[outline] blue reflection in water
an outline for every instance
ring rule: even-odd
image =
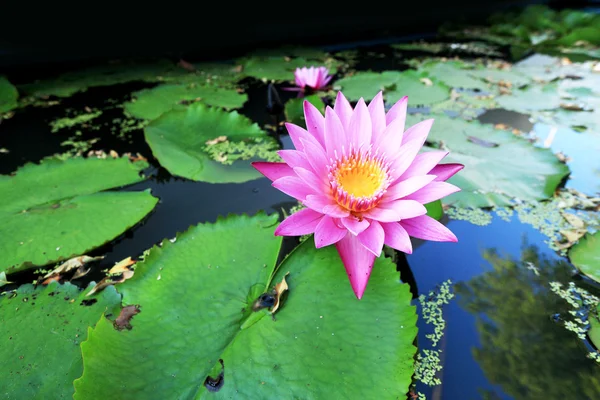
[[[566,127],[558,126],[555,127],[540,123],[534,124],[534,133],[539,139],[539,143],[543,148],[545,142],[554,153],[561,152],[568,157],[567,164],[571,170],[571,174],[566,184],[566,188],[572,188],[587,194],[592,195],[600,192],[600,143],[600,134],[592,131],[588,131],[580,133]]]
[[[452,221],[447,225],[460,238],[458,243],[425,242],[407,258],[417,282],[419,293],[427,293],[445,280],[451,279],[459,293],[443,310],[446,323],[445,339],[437,346],[443,350],[442,386],[431,389],[423,385],[417,386],[428,398],[455,399],[471,399],[492,398],[509,399],[600,398],[600,381],[593,378],[599,367],[585,357],[587,350],[575,334],[551,320],[552,315],[557,312],[568,317],[568,306],[565,301],[549,291],[548,281],[557,280],[565,283],[572,279],[572,267],[544,244],[545,237],[530,226],[522,224],[515,218],[509,223],[495,216],[492,225],[481,227],[462,221]],[[432,330],[419,319],[419,348],[429,348],[429,342],[424,335]],[[537,271],[526,267],[521,261],[523,256],[534,263]],[[482,366],[474,357],[479,350]],[[576,397],[563,397],[566,393],[573,393]],[[523,380],[530,381],[529,387],[523,385]],[[561,381],[559,390],[555,381]],[[536,362],[540,372],[538,377]]]

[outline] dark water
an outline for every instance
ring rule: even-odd
[[[459,239],[458,243],[421,242],[412,255],[406,257],[419,294],[428,292],[450,278],[457,296],[443,309],[447,325],[445,335],[439,346],[443,351],[441,378],[443,385],[431,388],[419,383],[417,388],[430,399],[600,399],[600,370],[593,360],[586,359],[587,344],[556,322],[556,315],[566,315],[569,309],[567,302],[550,292],[549,281],[567,282],[579,279],[567,259],[559,256],[544,243],[547,238],[530,226],[520,223],[515,216],[509,223],[495,216],[491,224],[483,227],[462,221],[451,221],[447,224]],[[99,280],[100,271],[129,256],[135,257],[161,240],[171,238],[196,223],[216,221],[217,216],[230,213],[281,212],[295,205],[295,201],[272,187],[266,177],[242,184],[209,184],[172,177],[153,159],[140,131],[134,131],[122,140],[105,130],[82,133],[87,139],[98,135],[101,139],[93,149],[139,152],[149,158],[151,179],[122,190],[140,190],[149,188],[160,201],[153,213],[135,228],[113,242],[92,253],[107,255],[85,279]],[[65,108],[104,107],[108,99],[126,99],[129,93],[151,84],[128,84],[102,88],[94,88],[65,100],[57,107],[20,109],[13,118],[2,122],[0,129],[0,146],[9,149],[10,153],[0,155],[0,173],[8,174],[27,161],[38,161],[45,156],[66,150],[59,144],[73,133],[66,130],[51,134],[48,121],[65,115]],[[574,132],[559,132],[551,149],[574,154],[570,165],[574,176],[566,185],[591,194],[598,190],[598,150],[587,142],[590,138]],[[283,117],[269,114],[266,110],[267,88],[262,84],[248,83],[249,100],[241,112],[263,126],[276,124]],[[526,115],[492,109],[480,117],[482,123],[505,123],[526,132],[534,128]],[[377,70],[400,68],[398,62],[380,57],[374,49],[362,51],[360,66]],[[424,336],[432,329],[419,319],[419,347],[428,348],[430,343]],[[121,109],[115,108],[104,113],[100,121],[110,121],[121,116]],[[283,134],[281,138],[284,148],[292,148],[289,138]],[[546,127],[536,126],[539,136],[544,137]],[[283,101],[296,95],[280,91]]]

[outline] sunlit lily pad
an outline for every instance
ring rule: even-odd
[[[324,114],[325,110],[325,103],[321,99],[319,95],[313,94],[305,97],[288,100],[285,104],[285,109],[286,121],[305,127],[305,121],[303,108],[303,104],[305,100],[310,102],[312,104]]]
[[[595,281],[600,282],[600,231],[593,234],[588,234],[581,239],[569,250],[569,257],[571,261],[581,272]]]
[[[0,295],[0,356],[3,361],[0,365],[0,373],[3,377],[2,393],[4,397],[18,399],[63,399],[72,398],[74,390],[73,380],[82,375],[83,363],[79,344],[86,340],[89,326],[93,326],[103,313],[110,314],[120,303],[120,295],[112,288],[108,288],[91,300],[77,287],[68,283],[63,285],[54,282],[45,287],[29,285],[23,285],[15,293],[9,292]]]
[[[228,109],[233,109],[240,108],[247,100],[247,95],[239,92],[235,89],[226,89],[215,86],[192,84],[166,84],[150,89],[146,89],[133,93],[135,100],[124,104],[125,111],[135,117],[142,119],[155,119],[165,112],[174,109],[180,109],[185,108],[188,103],[192,101],[197,101],[212,106],[216,106]]]
[[[18,106],[18,101],[19,94],[17,90],[4,76],[0,76],[0,114],[10,111]]]
[[[443,148],[450,150],[450,154],[443,162],[457,162],[465,165],[465,169],[448,181],[463,189],[445,198],[444,202],[461,207],[486,207],[511,205],[513,200],[530,201],[550,198],[561,181],[569,172],[568,167],[559,161],[550,150],[535,147],[526,140],[518,137],[510,132],[498,130],[488,125],[451,118],[441,115],[409,115],[407,124],[413,124],[421,120],[434,117],[435,121],[428,140]]]
[[[394,71],[385,71],[381,73],[367,72],[358,73],[352,76],[337,81],[335,86],[341,88],[345,96],[351,100],[357,100],[362,97],[369,100],[375,96],[379,91],[383,90],[385,100],[389,103],[393,104],[404,96],[409,96],[409,102],[412,106],[423,105],[428,105],[442,101],[448,98],[450,93],[449,87],[426,74],[411,70],[407,70],[402,72]]]
[[[0,176],[0,238],[1,270],[12,272],[66,259],[82,254],[113,239],[134,225],[153,209],[158,200],[146,192],[108,192],[104,190],[142,181],[141,170],[148,165],[143,162],[132,163],[125,158],[115,159],[89,159],[75,158],[64,161],[49,159],[38,165],[28,164],[18,170],[15,176]]]
[[[75,382],[75,399],[110,397],[118,387],[120,397],[127,398],[162,399],[169,398],[328,398],[333,386],[339,398],[396,398],[406,393],[414,371],[413,366],[416,315],[408,285],[401,283],[395,267],[389,259],[377,259],[364,297],[359,302],[354,296],[338,254],[333,246],[317,250],[311,241],[305,241],[280,266],[276,275],[271,279],[281,240],[273,235],[278,217],[260,214],[254,217],[234,216],[209,224],[192,227],[174,242],[164,241],[162,247],[154,247],[144,261],[138,264],[134,277],[120,286],[124,305],[139,305],[140,312],[131,318],[131,331],[117,331],[109,320],[102,317],[83,345],[84,375]],[[267,308],[253,307],[258,296],[283,281],[284,276],[288,286],[273,320]],[[365,377],[365,370],[377,375],[377,385]],[[223,371],[222,385],[215,382]],[[244,245],[231,247],[232,242]]]
[[[151,122],[145,129],[146,140],[150,146],[154,155],[163,167],[167,169],[171,174],[194,180],[214,183],[237,182],[243,182],[262,177],[251,165],[251,159],[239,160],[228,166],[225,153],[220,161],[213,158],[207,147],[212,141],[217,142],[221,139],[236,143],[245,141],[258,149],[276,146],[275,140],[265,134],[257,124],[236,112],[227,112],[219,108],[209,107],[196,102],[185,109],[169,111]]]

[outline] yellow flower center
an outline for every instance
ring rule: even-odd
[[[385,172],[373,161],[363,161],[358,163],[353,160],[348,160],[339,167],[335,178],[340,187],[347,193],[357,198],[370,197],[374,195],[381,188],[386,176]]]
[[[389,184],[389,178],[387,164],[381,157],[373,157],[369,154],[354,153],[347,157],[343,157],[335,162],[330,171],[330,181],[334,198],[339,205],[353,212],[363,212],[375,207]]]

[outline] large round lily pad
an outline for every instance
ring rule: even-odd
[[[117,331],[109,320],[103,317],[82,346],[85,374],[75,382],[75,399],[110,397],[117,387],[121,398],[163,399],[168,398],[329,398],[333,387],[338,398],[360,398],[395,399],[407,393],[413,371],[413,364],[416,315],[408,285],[402,284],[393,264],[386,258],[377,259],[365,296],[359,302],[354,296],[336,250],[332,247],[317,250],[310,241],[305,241],[282,263],[274,279],[270,280],[281,240],[273,235],[277,217],[261,215],[255,217],[232,216],[213,224],[197,225],[178,237],[175,243],[165,241],[162,247],[154,247],[143,263],[138,263],[135,276],[121,287],[124,305],[139,305],[140,312],[130,321],[131,331]],[[281,281],[285,276],[288,287],[273,320],[266,309],[253,312],[251,306],[259,294]],[[216,379],[221,371],[220,359],[224,362],[223,385],[213,384],[209,392],[204,385],[207,375]]]
[[[152,122],[145,128],[146,140],[150,146],[154,155],[160,163],[164,167],[172,174],[194,180],[214,183],[237,182],[243,182],[262,177],[251,165],[251,159],[237,161],[230,165],[226,161],[226,155],[219,161],[212,157],[207,147],[217,142],[226,140],[232,143],[248,143],[249,151],[252,146],[263,148],[276,146],[275,141],[264,133],[258,125],[237,112],[227,112],[221,109],[209,107],[197,102],[182,110],[171,110]]]
[[[569,257],[571,261],[581,272],[595,281],[600,282],[600,231],[593,234],[587,234],[579,240],[579,242],[572,246],[569,252]]]
[[[511,205],[514,199],[525,201],[532,201],[550,198],[561,181],[569,172],[568,167],[557,159],[555,155],[548,149],[539,148],[507,131],[498,130],[488,125],[451,118],[441,115],[408,115],[407,127],[423,119],[434,118],[435,122],[427,140],[449,150],[450,154],[443,162],[458,162],[466,167],[448,181],[463,189],[445,198],[445,202],[461,207],[486,207]]]
[[[131,101],[124,104],[126,112],[137,118],[153,120],[165,112],[174,109],[185,108],[185,103],[191,101],[198,101],[208,105],[221,107],[227,109],[233,109],[240,108],[247,100],[247,95],[239,92],[235,89],[225,89],[215,86],[192,84],[168,84],[166,85],[161,85],[151,89],[146,89],[133,93],[136,101]]]
[[[0,114],[10,111],[18,106],[18,102],[17,102],[19,95],[17,90],[4,76],[0,76]]]
[[[4,398],[25,399],[71,399],[74,391],[73,381],[83,373],[83,363],[79,344],[87,339],[88,326],[93,326],[103,313],[110,314],[120,303],[120,296],[111,286],[92,299],[84,297],[86,292],[69,283],[62,285],[52,281],[48,286],[35,288],[29,284],[21,286],[16,292],[6,292],[0,296],[0,356],[3,361],[0,365],[0,373],[3,377],[2,392]]]
[[[66,259],[84,253],[113,239],[134,225],[153,209],[158,200],[146,192],[96,192],[138,182],[144,179],[139,172],[148,165],[143,162],[132,163],[125,158],[115,159],[90,159],[77,158],[64,161],[49,158],[38,165],[28,164],[19,169],[14,176],[0,176],[0,238],[1,269],[12,272]]]
[[[419,105],[428,105],[442,101],[448,98],[450,93],[449,87],[424,73],[412,70],[407,70],[402,72],[394,71],[385,71],[381,73],[367,72],[362,72],[340,80],[336,82],[336,87],[341,88],[345,96],[351,100],[357,100],[362,97],[369,100],[375,96],[379,91],[383,90],[385,100],[389,103],[394,103],[404,96],[408,96],[410,104],[414,106]]]

